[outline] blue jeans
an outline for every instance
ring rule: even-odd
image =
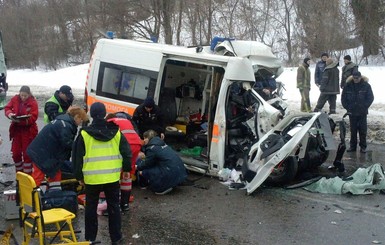
[[[121,227],[121,218],[119,197],[120,191],[120,185],[118,181],[113,183],[104,184],[96,185],[87,185],[86,183],[85,190],[86,197],[85,216],[85,239],[91,241],[95,241],[96,239],[98,228],[98,221],[97,208],[99,201],[99,194],[104,191],[107,203],[107,207],[109,224],[109,231],[110,237],[112,242],[116,242],[122,238]]]

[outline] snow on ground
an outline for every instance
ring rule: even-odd
[[[54,71],[46,71],[38,70],[34,71],[26,69],[22,70],[8,70],[7,80],[10,86],[9,95],[16,94],[22,85],[26,85],[30,86],[33,93],[37,98],[42,97],[44,98],[52,95],[61,85],[68,85],[72,87],[75,97],[80,101],[82,101],[89,64],[84,64],[72,67],[69,67]],[[385,66],[359,66],[361,74],[368,77],[374,94],[374,101],[369,110],[368,121],[369,133],[369,141],[377,143],[381,143],[385,142],[385,127],[384,123],[385,115],[385,96],[381,96],[381,93],[384,93],[385,84],[382,80],[382,77],[385,72]],[[284,98],[293,112],[299,111],[300,103],[300,95],[296,86],[296,81],[297,67],[287,67],[277,80],[283,82],[285,85]],[[314,65],[311,66],[312,80],[312,88],[310,92],[310,98],[313,109],[317,101],[319,94],[319,90],[314,83]],[[337,110],[338,114],[332,116],[333,119],[340,120],[345,112],[340,103],[340,95],[337,98]],[[329,111],[327,102],[324,107],[324,111]]]

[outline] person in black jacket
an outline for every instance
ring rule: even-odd
[[[71,87],[66,85],[62,85],[59,90],[55,91],[54,95],[48,100],[46,102],[44,108],[44,123],[48,123],[54,119],[59,115],[61,114],[65,114],[68,109],[69,109],[73,102],[74,98]]]
[[[147,97],[142,104],[138,106],[135,110],[133,115],[132,120],[137,126],[139,130],[139,134],[142,139],[143,137],[143,133],[149,130],[155,130],[162,140],[163,138],[164,140],[165,126],[163,114],[161,110],[155,103],[152,97]]]
[[[175,187],[183,182],[187,176],[187,172],[181,159],[175,151],[159,138],[154,130],[149,130],[144,133],[145,160],[137,162],[137,169],[139,172],[139,178],[143,178],[149,183],[148,188],[158,194],[162,195],[171,191]]]
[[[81,107],[73,106],[66,114],[60,115],[54,120],[43,128],[27,148],[27,153],[33,162],[33,170],[32,175],[38,187],[46,175],[48,176],[50,182],[57,182],[61,180],[61,173],[60,169],[66,165],[71,156],[72,144],[77,133],[77,129],[83,122],[88,121],[88,117],[85,111]]]
[[[351,61],[351,57],[350,55],[346,55],[345,57],[344,55],[344,64],[345,64],[342,68],[342,73],[340,86],[342,90],[345,87],[347,78],[353,74],[353,73],[358,71],[358,66],[354,63]]]
[[[112,245],[121,244],[123,240],[121,229],[121,217],[119,196],[120,192],[120,173],[123,172],[123,178],[127,180],[130,176],[132,152],[130,147],[126,139],[119,129],[119,126],[112,122],[105,121],[106,111],[105,105],[99,102],[94,102],[90,108],[90,114],[93,120],[89,126],[83,128],[80,132],[74,143],[72,155],[72,159],[75,169],[75,176],[81,185],[85,186],[86,201],[85,212],[85,239],[89,241],[95,241],[97,235],[98,227],[97,207],[100,193],[104,192],[107,203],[109,230]]]
[[[350,142],[350,147],[346,152],[355,152],[357,148],[357,132],[359,135],[359,144],[361,153],[366,153],[366,149],[367,145],[366,141],[367,131],[367,119],[368,109],[374,100],[374,96],[370,85],[367,77],[361,75],[361,73],[357,71],[351,76],[347,79],[345,88],[343,89],[341,98],[341,102],[343,106],[347,111],[349,115],[351,137]]]
[[[321,92],[318,99],[317,104],[314,110],[316,112],[321,111],[326,102],[330,103],[329,104],[329,114],[336,114],[336,104],[337,96],[340,92],[339,81],[339,71],[337,67],[339,62],[335,62],[331,57],[326,60],[326,67],[322,75],[322,79],[319,86],[320,92]]]
[[[318,86],[320,86],[322,78],[322,75],[326,66],[326,61],[329,57],[327,53],[322,53],[321,56],[321,60],[317,62],[315,69],[315,75],[314,80],[315,78],[315,84]]]

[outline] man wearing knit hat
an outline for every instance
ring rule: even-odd
[[[315,78],[315,84],[319,87],[322,79],[322,75],[324,70],[326,66],[326,61],[329,57],[327,53],[322,53],[321,56],[321,60],[317,62],[315,69],[315,75],[314,80]]]
[[[344,65],[342,68],[342,73],[340,86],[342,90],[345,87],[346,83],[346,79],[350,76],[355,72],[358,72],[358,66],[354,63],[351,61],[351,57],[350,55],[346,55],[345,57],[344,55]]]
[[[165,125],[162,112],[160,108],[156,105],[154,99],[151,97],[147,97],[142,104],[138,106],[135,110],[133,114],[132,121],[138,126],[139,132],[140,137],[143,138],[143,133],[148,130],[153,130],[157,132],[161,139],[164,139]]]
[[[326,66],[324,71],[322,75],[322,79],[319,87],[321,92],[317,102],[317,104],[314,110],[316,112],[321,111],[327,100],[329,104],[329,114],[336,114],[336,102],[337,96],[340,92],[339,81],[339,71],[337,67],[339,62],[335,62],[331,57],[326,60]]]
[[[126,139],[122,134],[117,125],[104,119],[106,115],[106,110],[105,105],[99,102],[94,102],[90,108],[90,114],[93,119],[91,125],[83,128],[74,143],[73,147],[72,158],[75,169],[75,175],[80,184],[85,186],[85,191],[87,203],[85,210],[85,239],[89,241],[96,241],[98,226],[97,208],[99,200],[99,194],[103,191],[106,197],[109,223],[109,232],[112,244],[122,244],[123,240],[121,229],[121,219],[119,195],[120,193],[120,175],[122,170],[124,179],[130,178],[131,162],[132,153],[129,145]]]
[[[305,58],[302,64],[298,67],[297,72],[297,88],[299,89],[301,96],[301,109],[300,107],[301,112],[311,112],[311,108],[309,95],[311,84],[310,85],[311,73],[309,68],[310,64],[310,58]]]

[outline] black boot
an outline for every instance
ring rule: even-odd
[[[131,193],[131,191],[125,191],[121,190],[120,195],[121,193],[120,198],[120,205],[121,211],[125,212],[129,211],[129,201]]]

